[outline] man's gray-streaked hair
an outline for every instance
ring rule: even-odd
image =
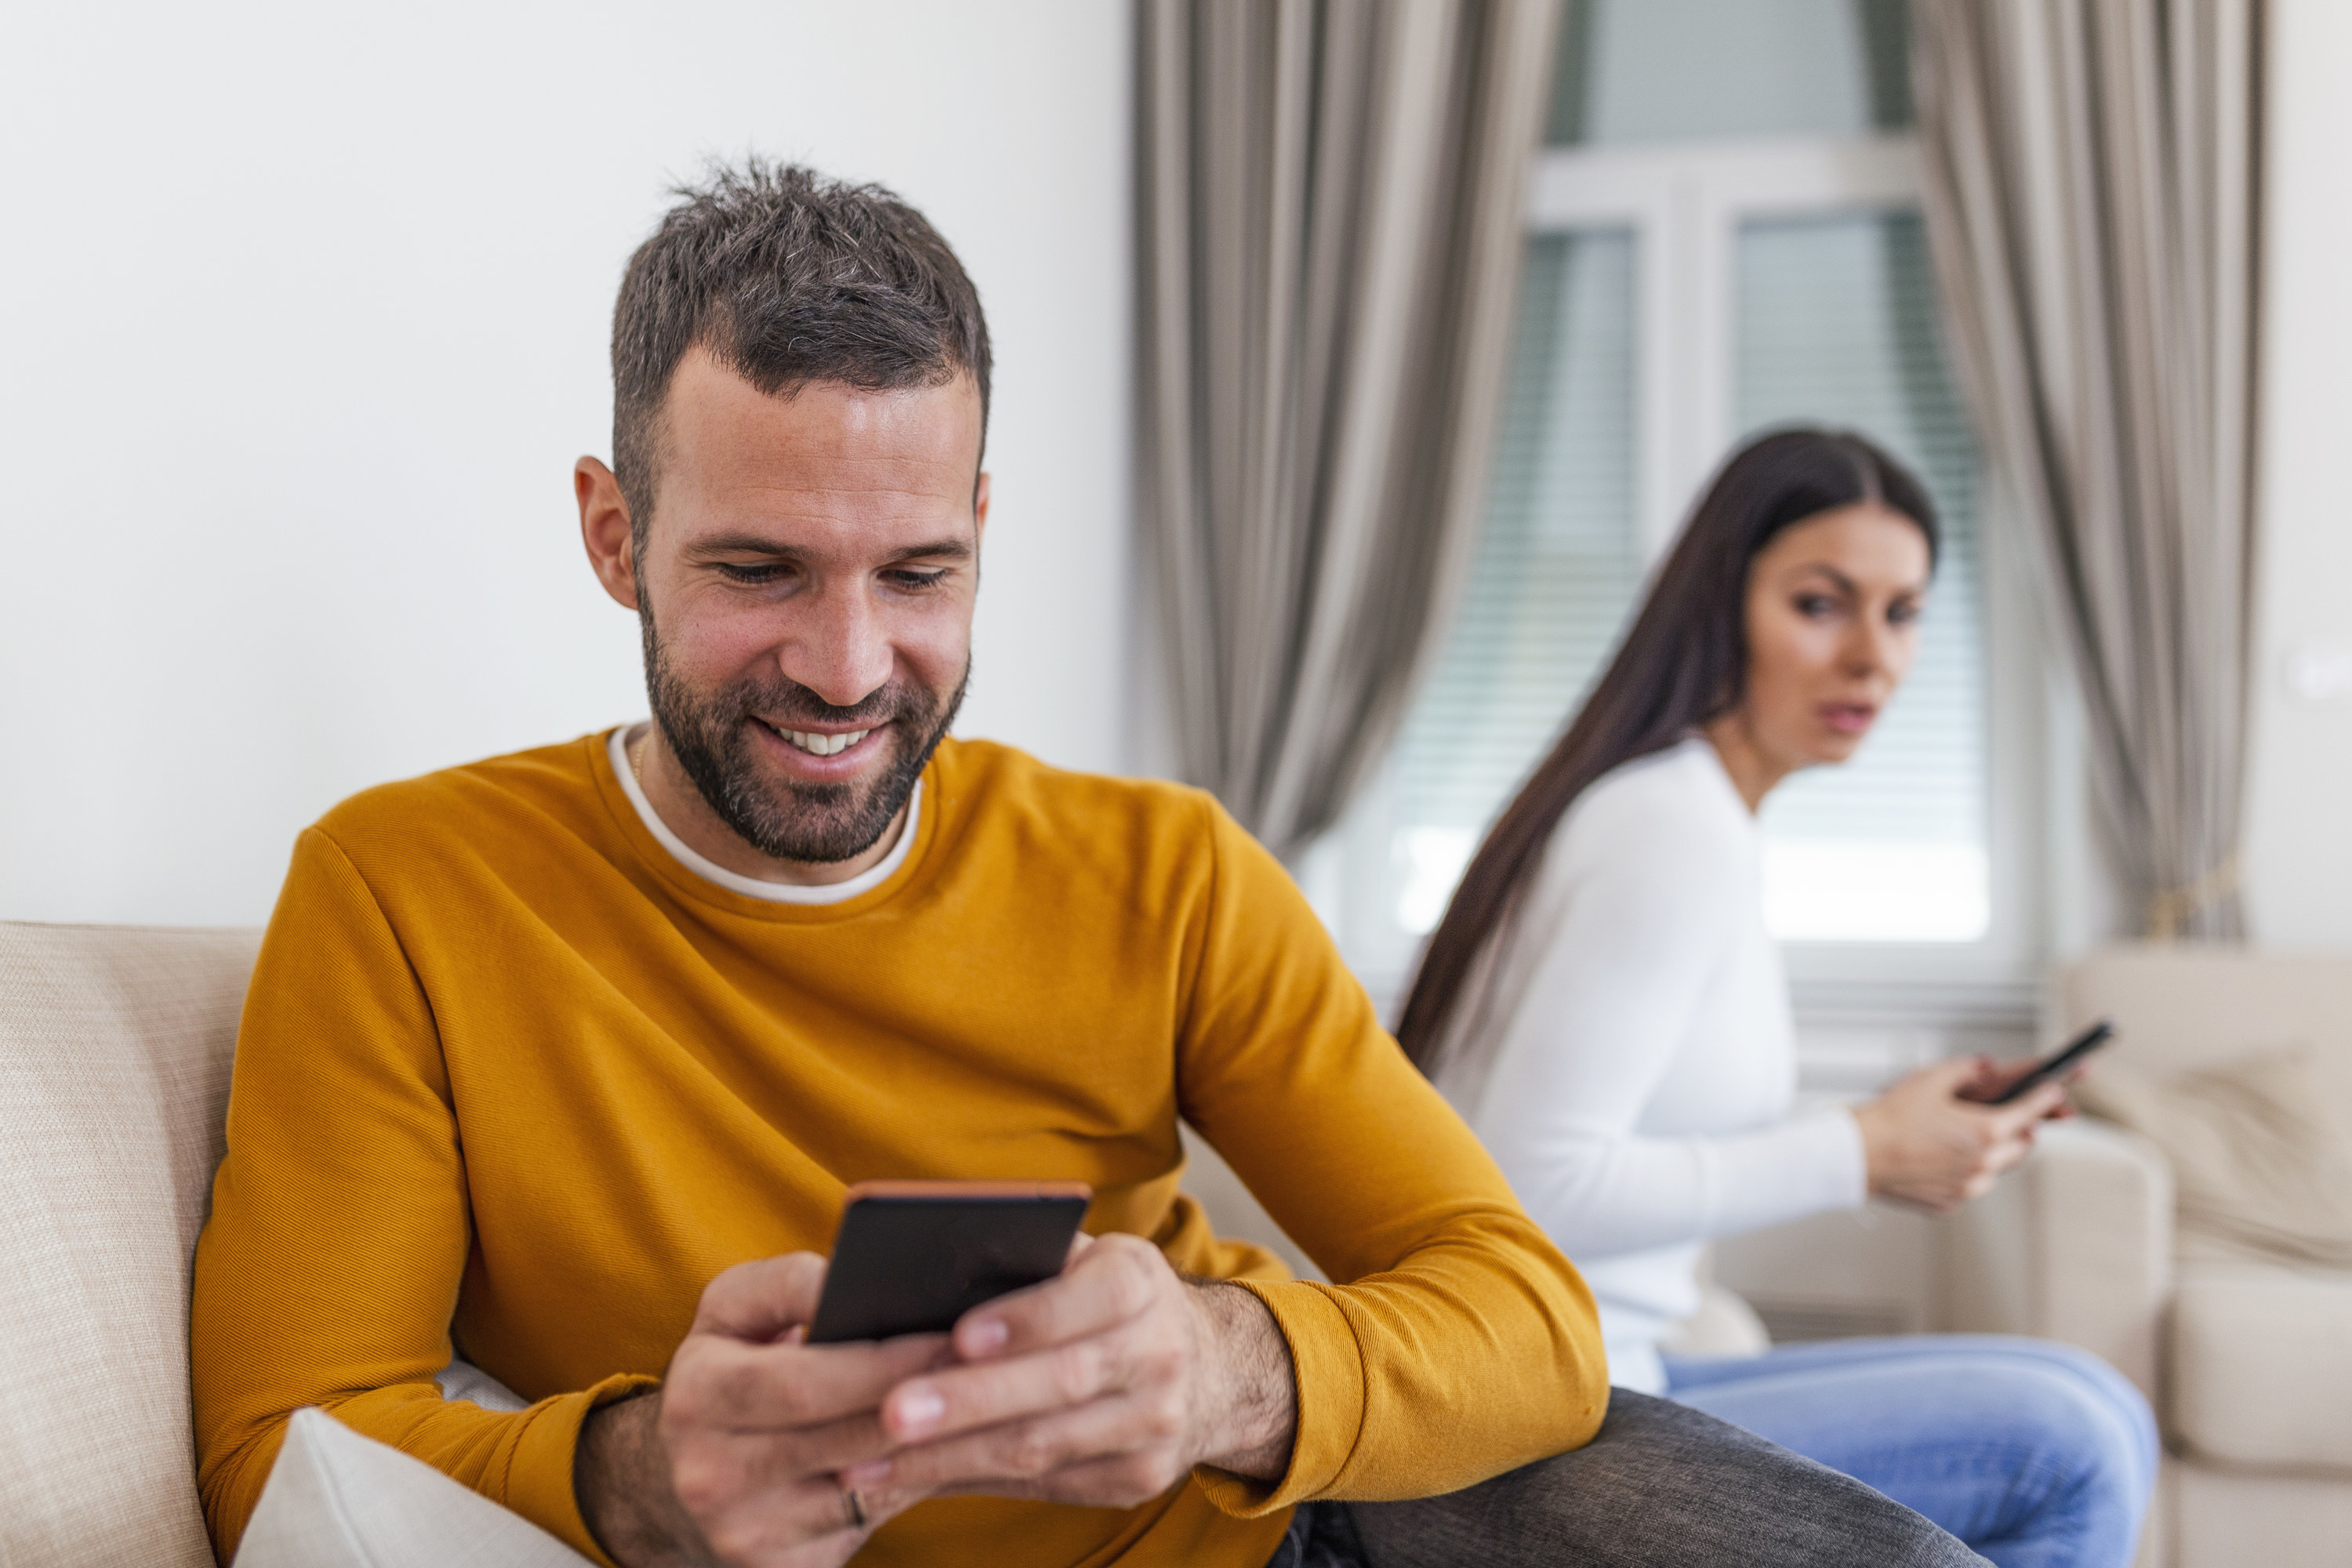
[[[678,362],[698,344],[768,395],[786,394],[812,382],[837,382],[869,391],[940,385],[970,374],[980,390],[984,440],[991,382],[991,350],[978,293],[951,249],[922,215],[881,186],[837,182],[805,167],[751,158],[739,164],[713,163],[701,184],[677,187],[680,200],[631,258],[617,300],[613,326],[614,467],[631,512],[635,545],[641,553],[652,516],[664,402]]]

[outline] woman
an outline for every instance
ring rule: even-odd
[[[1923,1068],[1870,1104],[1789,1119],[1797,1075],[1787,985],[1762,918],[1759,809],[1772,788],[1800,768],[1847,760],[1910,667],[1937,548],[1937,522],[1922,487],[1889,457],[1854,435],[1793,429],[1762,437],[1732,458],[1699,504],[1625,642],[1566,734],[1513,801],[1475,857],[1423,961],[1398,1033],[1409,1052],[1485,1139],[1534,1215],[1583,1270],[1599,1303],[1613,1382],[1680,1399],[1862,1479],[1927,1516],[2002,1566],[2127,1563],[2154,1473],[2157,1440],[2143,1400],[2111,1367],[2071,1348],[2026,1340],[1940,1335],[1830,1342],[1704,1363],[1662,1354],[1660,1341],[1700,1302],[1694,1268],[1707,1240],[1883,1196],[1945,1212],[1979,1194],[2028,1152],[2036,1122],[2062,1110],[2063,1086],[2045,1085],[2006,1109],[1979,1103],[2022,1071],[1976,1059]]]

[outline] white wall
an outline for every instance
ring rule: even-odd
[[[1129,68],[1126,7],[1099,0],[742,4],[328,6],[265,0],[188,6],[17,7],[0,51],[0,918],[217,923],[265,918],[296,830],[345,794],[378,781],[571,735],[644,711],[634,618],[602,596],[582,559],[568,481],[576,455],[608,452],[608,312],[624,259],[705,153],[756,150],[890,184],[931,215],[979,281],[997,344],[994,503],[965,733],[996,734],[1073,766],[1119,765],[1128,682]]]
[[[2341,0],[2273,0],[2271,16],[2264,355],[2262,396],[2260,605],[2246,883],[2252,934],[2267,944],[2352,947],[2352,297],[2345,287],[2352,258],[2352,203],[2347,203],[2343,157],[2352,137],[2352,8]]]

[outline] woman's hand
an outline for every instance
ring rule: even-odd
[[[1864,1139],[1870,1193],[1947,1214],[1989,1191],[2001,1173],[2021,1162],[2031,1150],[2037,1123],[2063,1112],[2066,1090],[2063,1082],[2045,1083],[2009,1106],[1995,1106],[1959,1098],[1964,1090],[1981,1096],[1999,1090],[2032,1064],[1997,1065],[1980,1057],[1941,1062],[1911,1074],[1877,1099],[1853,1110]]]

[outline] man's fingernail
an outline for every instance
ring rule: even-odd
[[[852,1467],[838,1473],[843,1485],[854,1489],[866,1489],[878,1485],[888,1478],[891,1470],[891,1464],[886,1460],[877,1460]]]
[[[962,1347],[967,1355],[977,1356],[992,1354],[1003,1348],[1009,1338],[1009,1331],[1003,1321],[982,1319],[966,1325],[961,1332]]]
[[[895,1401],[896,1425],[905,1433],[919,1432],[937,1423],[944,1414],[944,1402],[937,1394],[926,1388],[901,1393]]]

